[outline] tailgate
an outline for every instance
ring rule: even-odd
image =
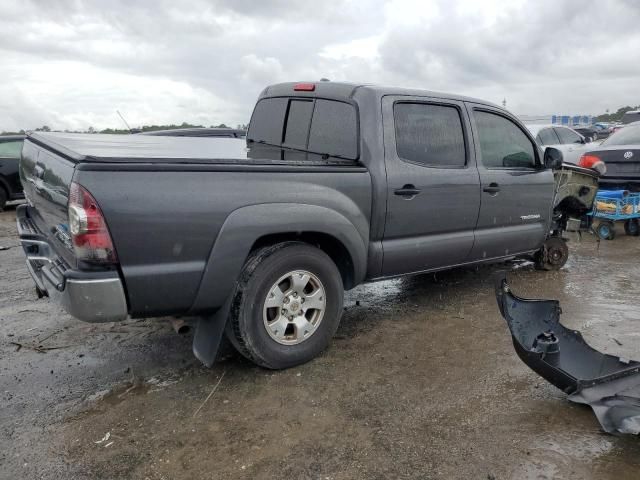
[[[75,163],[49,151],[27,138],[24,143],[20,165],[20,176],[28,203],[29,218],[34,222],[38,230],[44,234],[60,256],[72,267],[76,264],[68,226],[68,216],[67,209],[69,190],[75,167]]]

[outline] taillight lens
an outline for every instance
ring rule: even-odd
[[[68,207],[69,227],[75,252],[78,259],[86,262],[98,264],[112,264],[118,261],[111,237],[102,213],[96,201],[87,190],[73,181],[70,188],[69,203]]]
[[[604,175],[606,172],[606,166],[604,162],[601,158],[595,155],[583,154],[578,163],[579,166],[596,170],[600,175]]]

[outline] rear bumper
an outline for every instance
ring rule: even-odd
[[[54,251],[45,236],[40,233],[28,214],[26,205],[20,205],[17,209],[17,223],[19,236],[26,258],[27,267],[36,285],[43,294],[47,295],[62,306],[70,315],[87,322],[108,322],[126,319],[128,315],[125,292],[119,275],[116,271],[94,272],[87,272],[70,269],[64,261]]]

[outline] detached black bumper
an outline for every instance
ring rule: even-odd
[[[20,205],[17,209],[17,224],[20,241],[26,257],[27,268],[41,293],[48,296],[61,305],[70,315],[87,322],[106,322],[124,320],[128,317],[126,298],[122,282],[117,272],[112,271],[100,272],[86,272],[70,269],[63,259],[56,254],[48,240],[37,228],[35,224],[29,217],[26,205]]]
[[[609,433],[640,434],[640,362],[602,353],[589,346],[578,331],[568,329],[559,322],[561,310],[558,300],[530,300],[520,298],[512,294],[503,271],[496,279],[496,296],[500,310],[510,329],[515,350],[523,362],[545,379],[568,394],[570,401],[590,405],[604,430]]]

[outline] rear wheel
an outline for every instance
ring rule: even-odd
[[[639,236],[640,234],[640,224],[638,220],[638,219],[633,218],[635,219],[630,219],[626,221],[624,226],[626,234],[632,236]]]
[[[6,190],[1,186],[0,187],[0,211],[3,210],[8,200],[8,194]]]
[[[613,240],[615,237],[615,230],[613,222],[606,221],[600,223],[597,228],[597,233],[600,238],[604,240]]]
[[[553,270],[558,270],[564,266],[568,259],[569,251],[565,240],[559,237],[550,237],[545,243],[542,249],[535,254],[535,264],[538,269],[550,271]]]
[[[340,273],[330,257],[318,248],[300,242],[288,242],[257,250],[246,262],[237,286],[227,327],[227,335],[232,343],[241,354],[258,365],[273,369],[289,368],[306,362],[314,358],[327,347],[338,326],[342,314],[343,296],[343,286]]]

